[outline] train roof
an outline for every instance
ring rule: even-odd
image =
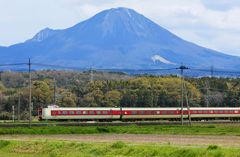
[[[45,108],[61,110],[75,110],[79,109],[90,110],[118,110],[121,108],[119,107],[43,107]],[[153,108],[151,108],[147,107],[149,108],[139,107],[122,107],[122,109],[127,110],[181,110],[181,107],[167,107],[163,108],[161,107],[155,108],[157,107]],[[234,110],[239,109],[240,111],[240,107],[190,107],[191,110]],[[183,110],[187,110],[186,106],[185,108],[184,106]]]

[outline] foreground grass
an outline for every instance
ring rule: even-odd
[[[0,134],[35,134],[40,135],[63,134],[90,134],[109,133],[113,133],[140,134],[162,134],[185,135],[223,135],[236,136],[240,136],[240,124],[229,124],[221,125],[223,124],[209,125],[196,125],[196,124],[191,126],[187,125],[165,125],[143,126],[132,125],[128,126],[108,126],[96,127],[92,126],[86,127],[74,127],[70,126],[66,127],[60,126],[33,127],[29,128],[30,127],[12,127],[8,128],[2,127],[0,129]]]
[[[203,156],[207,157],[214,156],[219,157],[224,156],[229,157],[240,156],[240,150],[238,149],[222,148],[216,145],[212,145],[203,148],[199,147],[181,147],[165,146],[143,145],[128,145],[125,143],[120,141],[112,143],[79,143],[64,141],[58,141],[60,142],[52,141],[6,141],[0,140],[0,156],[167,156],[171,157],[172,156],[176,157],[180,156],[189,157],[198,157]]]

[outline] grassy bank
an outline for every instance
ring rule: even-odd
[[[108,133],[112,133],[141,134],[162,134],[185,135],[223,135],[236,136],[240,136],[240,124],[227,124],[205,125],[196,125],[196,124],[191,126],[187,125],[170,125],[138,126],[134,125],[126,126],[114,126],[92,127],[94,126],[88,127],[64,127],[60,126],[38,127],[21,127],[9,128],[1,127],[0,130],[0,134],[37,134],[41,135],[62,134],[91,134]]]
[[[0,140],[0,156],[53,156],[113,156],[167,156],[172,157],[170,156],[176,157],[180,156],[189,157],[197,157],[203,156],[207,157],[214,156],[219,157],[224,156],[229,157],[240,156],[240,149],[222,148],[216,145],[211,145],[207,147],[183,147],[165,146],[143,145],[127,145],[126,143],[119,141],[112,143],[79,143],[63,141],[55,142],[57,141],[6,141]]]

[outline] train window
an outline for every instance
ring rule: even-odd
[[[204,111],[204,113],[208,113],[208,111]]]
[[[137,111],[131,111],[131,114],[137,114]]]
[[[167,114],[167,111],[161,111],[161,114]]]
[[[90,111],[90,114],[95,114],[95,112],[94,111]]]
[[[145,114],[145,111],[139,111],[139,114]]]
[[[218,112],[223,113],[222,109],[221,111]]]
[[[81,111],[76,111],[76,114],[81,114]]]
[[[174,114],[174,111],[169,111],[169,114]]]
[[[55,110],[54,112],[53,110],[53,114],[56,114]]]
[[[83,114],[88,114],[88,111],[83,111]]]
[[[153,111],[147,111],[147,114],[153,114]]]
[[[225,113],[228,113],[227,109],[226,111],[225,109]]]
[[[231,113],[233,113],[232,109],[230,112]]]
[[[96,114],[101,114],[101,111],[96,111]]]
[[[198,111],[198,113],[203,113],[203,111]]]
[[[58,111],[58,114],[61,114],[61,111]]]
[[[69,114],[75,114],[75,111],[69,111]]]
[[[212,109],[210,112],[209,110],[209,113],[213,113]]]
[[[214,113],[218,113],[217,109],[216,111],[215,109]]]
[[[108,111],[103,111],[103,114],[108,114]]]
[[[234,113],[238,113],[238,111],[234,111]]]
[[[193,113],[197,113],[197,111],[193,111]]]
[[[154,114],[160,114],[160,111],[154,111]]]
[[[62,114],[67,114],[69,112],[67,111],[62,111]]]

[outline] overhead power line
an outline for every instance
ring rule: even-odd
[[[28,63],[16,63],[14,64],[0,64],[0,66],[8,66],[21,65],[28,65]]]
[[[187,68],[183,66],[180,66],[180,68],[175,68],[157,69],[107,69],[95,68],[96,71],[116,72],[150,72],[165,71],[176,70],[180,70],[184,69],[185,70],[198,71],[207,72],[211,73],[212,76],[214,71],[214,73],[231,73],[240,74],[240,71],[235,71],[225,70],[227,71],[221,70],[213,70],[213,66],[211,66],[211,69],[201,69]],[[52,68],[59,69],[69,69],[74,70],[89,71],[92,69],[90,68],[73,67],[67,66],[53,65],[49,64],[35,63],[31,63],[32,66],[39,66]],[[25,65],[29,65],[29,63],[14,63],[12,64],[0,64],[0,66],[12,66]]]

